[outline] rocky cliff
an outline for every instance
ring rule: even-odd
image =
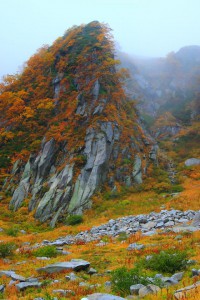
[[[9,86],[5,86],[3,95],[9,92],[19,96],[21,90],[25,91],[24,107],[22,114],[27,110],[32,112],[32,116],[24,116],[22,120],[27,128],[26,132],[21,132],[22,140],[26,142],[25,148],[12,152],[14,164],[10,178],[4,185],[4,189],[13,193],[10,205],[11,209],[16,210],[28,202],[28,209],[31,211],[35,210],[35,218],[43,222],[49,220],[53,227],[57,220],[65,214],[80,214],[91,205],[91,197],[97,190],[108,189],[112,191],[124,185],[129,186],[142,183],[143,174],[147,172],[149,163],[156,162],[156,153],[157,149],[152,140],[144,131],[133,103],[126,98],[121,79],[116,69],[117,62],[114,58],[113,47],[108,28],[98,22],[93,22],[85,26],[75,27],[69,30],[51,46],[41,50],[36,56],[31,58],[22,74]],[[4,127],[4,132],[13,132],[21,125],[10,121],[11,116],[7,116],[4,121],[10,124]],[[28,151],[25,156],[30,155],[25,165],[24,150]],[[43,135],[39,151],[38,146]]]

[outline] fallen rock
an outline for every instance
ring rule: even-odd
[[[115,296],[110,294],[96,293],[89,295],[87,297],[80,299],[83,300],[124,300],[126,299],[118,296]]]
[[[0,277],[3,276],[9,277],[16,281],[26,281],[26,279],[22,276],[17,274],[13,271],[0,271]]]
[[[175,273],[175,274],[171,276],[171,278],[177,281],[178,281],[182,280],[184,273],[185,272],[178,272],[180,273]]]
[[[39,272],[45,272],[50,274],[53,273],[60,272],[65,270],[69,270],[71,269],[75,271],[83,270],[87,269],[90,265],[90,263],[84,260],[78,259],[72,259],[71,261],[67,262],[56,263],[54,264],[48,265],[45,267],[43,267],[36,270]]]

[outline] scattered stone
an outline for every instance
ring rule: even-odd
[[[80,281],[79,286],[84,287],[90,286],[89,285],[89,284],[85,282],[81,282]]]
[[[36,257],[37,260],[50,260],[50,258],[48,257]]]
[[[180,240],[184,237],[182,235],[178,235],[173,239],[178,240]]]
[[[85,243],[94,241],[98,241],[97,246],[104,246],[108,244],[101,240],[102,236],[117,237],[123,232],[128,236],[140,231],[143,236],[151,236],[157,233],[157,229],[161,230],[166,232],[166,228],[173,232],[186,232],[184,231],[192,232],[200,229],[198,226],[188,225],[185,223],[193,220],[196,213],[194,210],[183,211],[173,209],[169,210],[163,209],[159,213],[153,212],[147,215],[143,214],[134,216],[128,216],[119,218],[115,220],[111,219],[105,224],[91,228],[90,230],[83,231],[74,236],[72,235],[67,235],[66,237],[62,237],[54,241],[43,240],[42,245],[54,245],[60,247],[64,245],[70,245],[76,243],[80,241]],[[42,246],[39,243],[38,246]]]
[[[139,291],[140,289],[146,287],[142,284],[136,284],[131,286],[130,287],[130,291],[131,295],[139,295]]]
[[[90,263],[84,260],[78,259],[72,259],[71,261],[67,262],[56,263],[54,264],[48,265],[45,267],[43,267],[36,270],[39,272],[45,272],[50,274],[53,273],[60,272],[65,270],[69,270],[71,269],[75,271],[83,270],[87,269],[90,265]]]

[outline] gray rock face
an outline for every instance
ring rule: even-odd
[[[130,293],[133,295],[139,295],[139,291],[140,289],[146,287],[142,284],[136,284],[131,286],[130,287]]]
[[[176,291],[174,295],[174,296],[176,300],[180,300],[186,298],[189,293],[194,292],[194,294],[196,289],[199,285],[200,287],[200,281],[196,282],[195,284],[188,286],[185,287]]]
[[[200,225],[200,212],[197,212],[195,216],[191,225],[195,227],[199,227]]]
[[[39,272],[43,272],[51,274],[51,273],[55,273],[60,272],[65,270],[69,270],[71,269],[75,271],[83,270],[87,269],[90,265],[90,263],[86,261],[79,259],[72,259],[71,261],[67,262],[56,263],[54,264],[48,265],[45,267],[43,267],[36,270]]]
[[[200,159],[194,158],[189,158],[191,159],[188,159],[185,161],[185,165],[189,167],[190,166],[200,165]]]
[[[110,294],[96,293],[89,295],[86,297],[81,299],[90,300],[124,300],[126,299],[118,296],[115,296]]]
[[[24,199],[27,197],[29,189],[30,184],[29,183],[30,178],[31,174],[31,168],[29,160],[25,167],[24,172],[23,172],[21,180],[18,187],[17,188],[14,192],[14,193],[9,206],[12,209],[17,210],[22,204]]]
[[[142,158],[138,153],[140,150],[139,146],[146,147],[145,143],[141,138],[132,136],[130,145],[120,145],[120,141],[122,129],[119,126],[116,121],[97,121],[95,125],[86,128],[85,143],[80,149],[72,150],[67,148],[67,141],[62,144],[56,143],[54,139],[48,141],[44,138],[42,142],[41,150],[38,155],[31,155],[29,161],[26,166],[20,182],[14,193],[10,204],[10,208],[18,209],[27,196],[32,195],[29,205],[29,211],[36,210],[35,218],[42,222],[49,221],[51,226],[54,227],[58,219],[67,213],[72,214],[82,214],[83,210],[91,207],[91,197],[98,188],[107,181],[110,188],[113,189],[115,185],[116,180],[127,186],[131,186],[133,182],[140,184],[142,183]],[[80,92],[78,96],[78,104],[76,114],[86,117],[96,114],[101,114],[109,99],[101,99],[96,103],[99,97],[100,84],[97,79],[91,91],[92,99],[91,104],[87,103],[84,95]],[[63,76],[57,76],[54,81],[55,95],[59,95],[60,82]],[[83,157],[83,161],[80,168],[79,168],[71,162],[77,156]],[[156,148],[153,147],[149,156],[152,161],[156,159]],[[124,163],[125,158],[131,163],[134,158],[133,166],[128,166],[128,162]],[[115,162],[121,160],[121,165],[119,168]],[[77,174],[76,180],[74,180],[74,174]],[[133,154],[132,148],[137,151]],[[148,158],[145,158],[146,166]],[[130,169],[133,168],[132,175]]]

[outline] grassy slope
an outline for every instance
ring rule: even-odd
[[[40,261],[36,259],[31,251],[22,244],[28,240],[32,245],[45,239],[53,240],[58,237],[76,233],[80,231],[85,230],[105,222],[112,218],[133,214],[148,213],[152,211],[159,211],[161,206],[165,205],[167,209],[173,208],[186,210],[189,209],[199,209],[200,195],[200,186],[199,181],[200,169],[196,167],[192,169],[186,169],[184,172],[185,179],[183,185],[185,189],[181,194],[174,198],[170,195],[156,194],[156,192],[148,192],[142,191],[119,196],[117,198],[105,200],[98,194],[94,200],[94,209],[86,212],[83,223],[75,226],[61,226],[53,230],[49,229],[46,225],[35,223],[34,219],[28,215],[27,208],[23,206],[18,212],[13,213],[5,209],[8,198],[1,201],[0,206],[0,211],[1,217],[0,226],[4,229],[13,228],[13,224],[19,229],[25,229],[27,234],[18,233],[16,237],[9,236],[6,231],[0,232],[0,237],[1,241],[10,242],[14,242],[20,249],[7,261],[0,260],[0,269],[13,270],[17,273],[26,277],[33,276],[38,276],[36,269],[50,263],[68,260],[72,258],[82,258],[91,262],[91,266],[98,270],[103,276],[90,276],[83,272],[78,274],[81,278],[80,282],[87,280],[91,284],[102,283],[102,286],[90,290],[86,287],[79,287],[79,282],[66,282],[64,273],[48,276],[46,276],[45,281],[47,285],[40,289],[30,289],[25,292],[17,292],[14,287],[7,287],[5,294],[7,299],[32,299],[37,296],[52,295],[52,290],[57,289],[71,289],[75,291],[76,295],[63,298],[66,299],[79,300],[81,296],[89,294],[93,292],[112,292],[105,289],[104,282],[110,279],[109,274],[105,274],[105,270],[112,270],[120,266],[133,267],[134,263],[140,258],[152,253],[156,253],[164,249],[169,249],[173,247],[180,250],[188,250],[191,258],[199,261],[195,266],[189,267],[185,274],[183,281],[178,285],[171,287],[167,290],[163,289],[161,294],[154,296],[147,296],[146,299],[172,299],[173,292],[179,288],[193,283],[194,279],[190,278],[191,268],[200,268],[200,260],[199,250],[200,238],[200,232],[189,234],[184,234],[181,242],[175,239],[177,234],[160,234],[150,237],[144,237],[139,233],[123,240],[103,237],[103,241],[109,243],[102,247],[96,246],[96,242],[68,246],[64,248],[72,253],[68,256],[60,255],[47,261]],[[145,249],[139,252],[138,251],[128,252],[126,249],[128,244],[134,242],[140,242],[146,245]],[[61,281],[50,286],[49,280],[58,279]],[[188,299],[199,299],[197,292]],[[27,268],[27,263],[15,265],[16,263],[24,260],[29,262]],[[1,283],[9,282],[10,279],[2,277]]]

